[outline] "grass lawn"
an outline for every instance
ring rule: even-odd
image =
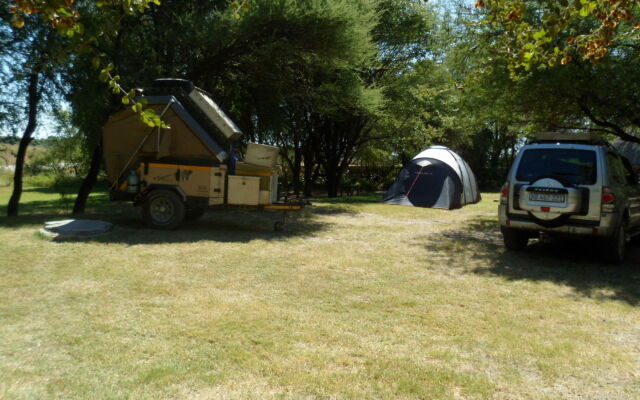
[[[35,233],[45,220],[63,218],[58,194],[31,187],[23,196],[25,217],[0,219],[0,398],[13,399],[333,399],[399,398],[408,399],[640,399],[640,245],[636,244],[625,266],[599,264],[595,248],[587,243],[535,243],[522,253],[505,253],[497,225],[497,194],[485,194],[482,203],[452,211],[381,205],[374,195],[319,202],[290,218],[285,233],[272,232],[273,214],[214,211],[174,232],[146,230],[130,205],[109,203],[103,193],[92,196],[88,217],[114,221],[114,232],[92,240],[54,243]],[[1,188],[0,204],[6,204],[10,189]]]

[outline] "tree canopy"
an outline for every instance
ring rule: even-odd
[[[41,37],[40,42],[58,46],[47,63],[57,66],[43,80],[70,106],[69,121],[77,130],[92,166],[90,174],[94,182],[100,166],[100,131],[106,117],[122,107],[133,107],[149,125],[162,125],[162,121],[135,101],[137,88],[148,87],[154,79],[164,77],[186,78],[210,92],[245,132],[247,140],[278,145],[295,191],[310,193],[317,184],[323,184],[328,194],[335,197],[349,167],[359,163],[399,165],[431,143],[443,143],[462,152],[486,183],[497,184],[525,135],[536,130],[593,130],[635,141],[640,124],[637,115],[638,4],[634,1],[577,0],[564,2],[493,0],[451,3],[435,6],[414,0],[241,0],[237,1],[175,0],[26,0],[7,3],[0,32],[0,50],[6,55],[19,51],[14,37],[34,38],[47,32],[51,41]],[[3,86],[0,116],[7,123],[27,101],[10,102],[9,87]]]
[[[483,10],[483,23],[493,25],[501,34],[495,38],[503,54],[509,61],[512,68],[523,68],[528,71],[533,67],[542,63],[552,66],[559,64],[565,65],[574,60],[586,61],[597,64],[611,51],[623,44],[636,43],[639,37],[640,21],[640,2],[635,0],[573,0],[551,1],[497,0],[480,0],[475,3],[476,7]]]

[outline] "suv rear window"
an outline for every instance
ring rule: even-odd
[[[591,185],[596,183],[597,179],[597,170],[596,155],[595,151],[572,149],[563,149],[531,149],[525,150],[521,159],[516,175],[516,180],[530,182],[540,177],[547,176],[558,176],[576,185]]]

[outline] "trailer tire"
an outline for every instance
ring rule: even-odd
[[[158,229],[165,229],[169,230],[177,228],[185,219],[186,208],[185,204],[177,193],[171,190],[163,189],[157,189],[150,192],[145,201],[142,208],[143,217],[145,224],[151,228]]]

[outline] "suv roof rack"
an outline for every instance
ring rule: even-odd
[[[599,135],[589,132],[581,132],[577,133],[565,132],[540,132],[535,134],[535,138],[529,141],[529,143],[555,143],[559,142],[568,143],[577,143],[600,144],[610,144]]]

